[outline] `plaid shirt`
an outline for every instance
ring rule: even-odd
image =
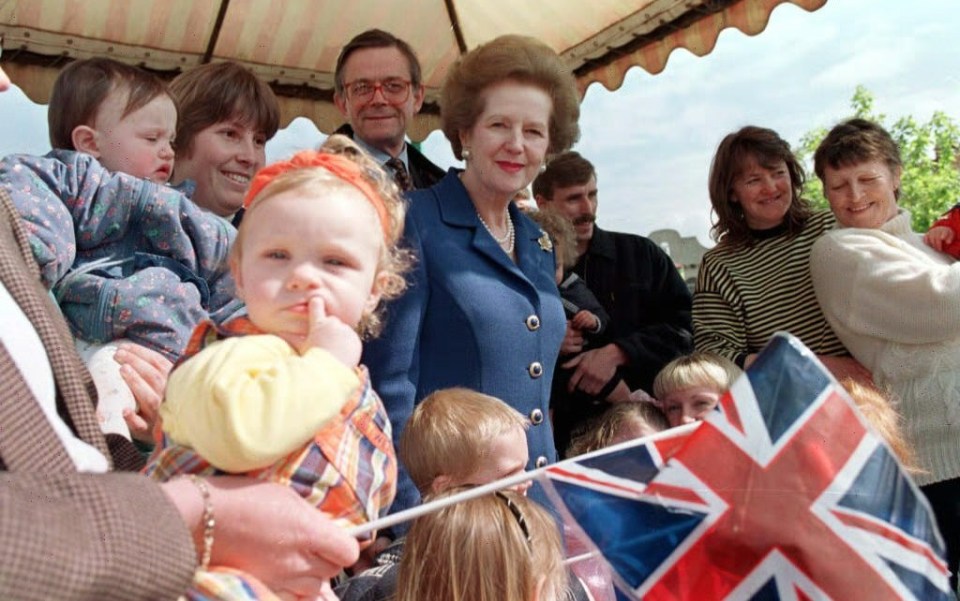
[[[380,399],[373,390],[365,367],[359,366],[356,371],[361,384],[357,391],[343,406],[338,416],[324,424],[309,443],[268,467],[248,472],[249,476],[290,486],[305,499],[343,526],[357,525],[377,518],[391,503],[395,492],[397,468],[389,421]],[[188,597],[196,600],[219,599],[274,599],[272,593],[250,576],[235,571],[213,568],[209,574],[199,574]],[[163,481],[185,474],[212,476],[224,473],[211,465],[190,448],[173,443],[163,434],[144,472],[155,479]],[[198,327],[192,338],[184,360],[223,338],[260,333],[247,318],[237,318],[222,326],[206,323]]]

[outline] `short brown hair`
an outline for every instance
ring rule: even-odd
[[[852,118],[833,127],[817,148],[814,155],[814,170],[819,179],[824,180],[825,167],[837,168],[877,160],[885,163],[892,173],[896,173],[903,165],[898,145],[887,131],[877,123],[861,118]],[[895,191],[895,197],[899,200],[900,192],[899,186]]]
[[[556,520],[539,504],[514,491],[500,491],[457,503],[417,518],[407,536],[398,572],[396,601],[471,599],[475,601],[530,601],[540,580],[555,599],[568,599],[568,579],[563,563],[564,555]],[[464,489],[452,489],[449,494],[456,494]]]
[[[201,65],[177,76],[170,84],[170,91],[179,104],[180,111],[176,137],[176,153],[178,157],[190,156],[196,134],[214,124],[231,120],[237,120],[263,133],[267,141],[275,135],[279,127],[279,105],[276,97],[269,85],[244,66],[229,61]]]
[[[334,134],[327,138],[317,151],[346,156],[360,166],[364,181],[371,186],[383,202],[389,223],[384,224],[383,248],[377,268],[377,276],[384,275],[378,290],[383,301],[399,297],[406,288],[406,282],[403,276],[412,263],[411,253],[399,245],[403,229],[406,205],[393,178],[385,173],[378,163],[354,142],[345,136]],[[231,268],[236,269],[242,257],[243,242],[250,223],[254,222],[259,208],[270,198],[292,189],[303,187],[334,189],[339,186],[354,189],[351,185],[325,169],[305,167],[288,171],[278,176],[267,184],[252,200],[241,222],[230,252]],[[363,316],[360,323],[360,334],[365,338],[376,337],[382,329],[381,308]]]
[[[740,176],[747,158],[752,156],[762,167],[771,168],[782,160],[786,165],[791,178],[792,197],[785,221],[789,233],[794,236],[801,231],[812,211],[809,202],[801,197],[805,176],[804,169],[793,153],[788,143],[773,130],[755,126],[746,126],[736,132],[727,135],[718,147],[712,162],[709,178],[709,192],[714,218],[710,234],[715,241],[738,245],[749,245],[752,238],[740,204],[733,201],[733,182]]]
[[[577,261],[579,257],[577,251],[576,233],[570,220],[555,210],[546,207],[526,214],[548,235],[552,242],[556,256],[557,263],[565,269],[571,268]]]
[[[516,410],[497,398],[465,388],[449,388],[436,391],[419,403],[404,427],[398,446],[398,455],[421,494],[429,493],[434,479],[445,474],[455,480],[465,478],[479,469],[487,458],[491,440],[516,428],[525,431],[529,422]]]
[[[486,99],[484,91],[493,85],[510,80],[535,86],[550,96],[552,103],[552,113],[550,117],[548,153],[553,154],[569,149],[579,138],[579,94],[572,71],[551,48],[534,38],[516,35],[504,35],[475,48],[458,59],[449,72],[442,86],[440,100],[442,128],[457,159],[462,159],[462,146],[460,134],[469,130],[484,110]]]
[[[726,392],[743,372],[738,366],[728,359],[715,353],[707,351],[696,351],[690,354],[676,358],[663,367],[656,377],[653,386],[654,397],[659,400],[673,392],[694,386],[716,387],[717,392]]]
[[[586,184],[592,178],[596,178],[596,172],[592,163],[574,151],[567,151],[556,156],[547,163],[546,168],[534,181],[532,187],[534,196],[552,200],[555,189]]]
[[[407,59],[409,66],[411,86],[415,89],[420,87],[422,79],[422,72],[420,62],[413,48],[405,41],[384,30],[378,29],[370,29],[359,34],[350,40],[341,50],[335,66],[335,91],[338,96],[344,96],[345,84],[343,77],[343,71],[348,58],[353,53],[358,50],[370,48],[396,48]]]
[[[156,98],[163,95],[173,98],[165,83],[157,76],[142,69],[107,58],[76,59],[61,70],[54,83],[48,108],[48,126],[50,142],[54,149],[76,150],[72,140],[74,128],[82,125],[93,126],[99,109],[109,94],[128,92],[128,97],[121,119],[150,103]]]

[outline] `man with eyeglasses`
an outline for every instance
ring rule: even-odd
[[[348,122],[335,132],[352,138],[368,151],[393,174],[399,186],[404,190],[431,187],[446,173],[405,140],[407,126],[422,106],[424,98],[420,64],[410,45],[387,32],[377,29],[371,29],[356,36],[343,47],[337,61],[335,73],[335,103]]]

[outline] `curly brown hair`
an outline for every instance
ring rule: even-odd
[[[654,431],[664,431],[670,427],[667,418],[660,408],[652,403],[643,401],[632,401],[615,403],[601,415],[589,421],[571,441],[566,454],[567,458],[584,454],[610,446],[622,431],[632,420],[637,421],[647,426]]]

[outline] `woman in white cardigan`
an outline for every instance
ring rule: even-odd
[[[960,262],[925,245],[921,235],[912,231],[910,212],[898,207],[902,166],[897,145],[883,127],[862,119],[852,119],[833,127],[814,155],[815,169],[840,228],[823,236],[812,248],[811,267],[816,296],[831,326],[854,357],[873,373],[876,383],[898,395],[906,429],[926,472],[915,477],[929,500],[946,543],[955,588],[960,546]]]

